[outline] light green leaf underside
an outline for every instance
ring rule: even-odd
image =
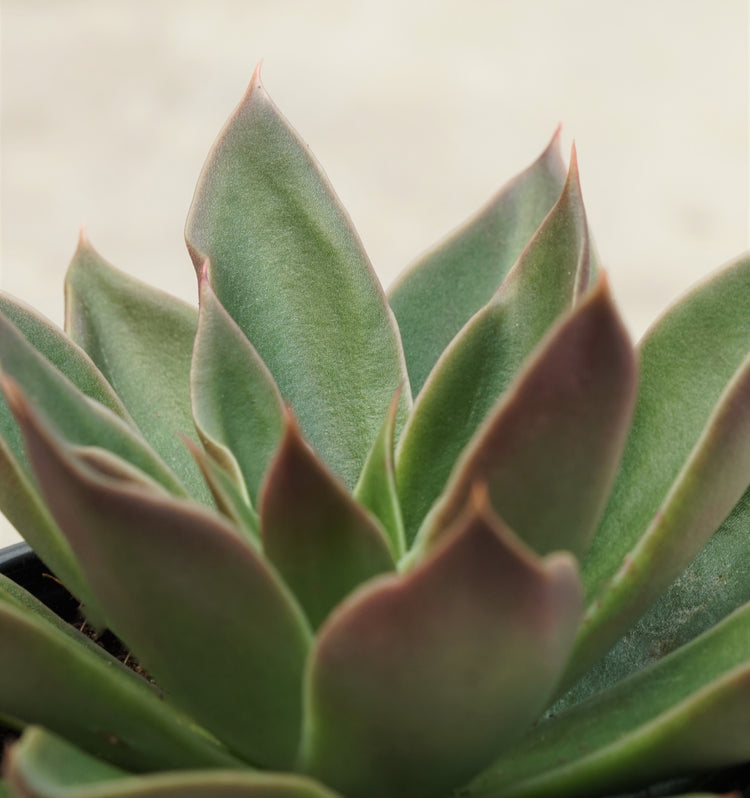
[[[502,281],[559,197],[565,180],[565,169],[559,150],[559,130],[537,161],[507,184],[487,205],[448,238],[415,262],[389,290],[389,299],[400,328],[413,395],[416,397],[441,353],[470,317],[489,301]]]
[[[397,386],[408,381],[399,334],[382,290],[350,222],[317,162],[266,94],[257,71],[246,94],[219,137],[201,175],[186,226],[186,239],[197,270],[210,258],[209,278],[219,300],[238,324],[270,370],[286,402],[291,405],[305,435],[331,469],[353,489]],[[399,427],[409,406],[410,391],[403,390]]]
[[[395,564],[385,535],[374,518],[356,503],[336,477],[329,471],[302,439],[293,417],[288,414],[284,437],[263,489],[260,509],[261,531],[264,555],[276,568],[297,597],[313,629],[317,628],[334,608],[361,583],[379,574],[394,570]]]
[[[474,798],[583,798],[621,792],[663,779],[738,764],[750,758],[750,608],[748,604],[706,634],[656,664],[556,718],[542,723],[468,788],[465,794]]]
[[[440,357],[418,398],[399,442],[396,461],[396,478],[404,519],[407,542],[409,546],[426,514],[443,489],[456,461],[471,438],[551,325],[570,308],[588,280],[588,264],[586,222],[574,159],[561,197],[488,304],[471,318]]]
[[[89,751],[128,768],[147,770],[193,767],[243,766],[207,735],[168,705],[151,686],[52,613],[32,596],[6,578],[0,576],[0,669],[4,677],[0,681],[0,713],[28,723],[43,724]]]
[[[25,733],[19,743],[11,748],[8,759],[9,782],[26,798],[339,798],[335,793],[310,779],[295,774],[277,773],[254,773],[237,770],[206,771],[192,770],[143,776],[133,776],[106,765],[72,746],[64,740],[38,728],[32,728]]]
[[[237,753],[254,764],[288,769],[296,753],[301,721],[301,677],[311,634],[295,602],[259,555],[223,520],[195,504],[143,489],[131,481],[105,477],[65,446],[26,406],[19,412],[34,468],[47,502],[70,543],[109,620],[110,625],[173,700]],[[231,650],[232,656],[216,655]]]
[[[362,588],[336,610],[320,631],[308,668],[306,687],[306,725],[301,758],[303,770],[333,786],[349,798],[402,798],[440,796],[460,786],[518,736],[542,710],[562,667],[579,619],[581,594],[574,563],[570,555],[556,555],[542,562],[520,545],[483,502],[474,506],[456,525],[455,533],[421,564],[404,575],[380,577]]]
[[[200,306],[198,330],[193,351],[190,381],[194,421],[204,444],[215,460],[223,465],[226,472],[236,474],[235,480],[249,496],[251,505],[257,505],[259,487],[283,434],[283,402],[272,376],[241,330],[218,301],[206,277],[200,282]]]
[[[602,278],[598,286],[549,332],[484,425],[479,429],[456,466],[444,494],[427,517],[418,539],[432,545],[459,515],[475,485],[486,485],[493,508],[523,541],[539,554],[565,549],[582,558],[591,538],[615,477],[632,412],[636,386],[636,368],[631,344]]]
[[[196,500],[210,505],[210,495],[195,463],[183,444],[180,435],[196,439],[190,406],[189,377],[191,356],[197,323],[197,313],[194,308],[115,269],[100,256],[86,240],[82,239],[69,267],[65,282],[66,313],[65,322],[67,334],[88,353],[113,387],[146,439]]]
[[[380,522],[387,533],[393,557],[397,560],[401,558],[405,552],[405,540],[401,510],[396,488],[394,458],[395,432],[398,409],[399,391],[394,397],[380,432],[368,457],[353,494],[356,501],[372,513]]]

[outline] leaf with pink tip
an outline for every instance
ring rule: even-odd
[[[491,761],[536,719],[553,691],[571,645],[580,616],[581,592],[575,562],[569,554],[557,554],[540,561],[492,514],[486,502],[475,495],[472,506],[430,556],[407,574],[382,577],[363,587],[335,611],[321,629],[309,663],[306,682],[306,722],[301,755],[302,769],[351,798],[440,796],[461,785]]]
[[[198,315],[194,308],[115,269],[96,252],[86,238],[82,236],[67,273],[65,283],[66,312],[65,317],[66,332],[89,354],[116,391],[146,439],[197,501],[211,505],[210,495],[195,463],[183,444],[180,435],[196,439],[190,405],[189,380],[190,362]]]
[[[417,396],[441,353],[472,315],[490,300],[500,284],[561,194],[565,180],[565,168],[560,154],[558,130],[540,157],[530,166],[506,185],[484,208],[444,241],[416,261],[389,290],[389,299],[400,328],[413,395]]]
[[[399,333],[383,292],[358,237],[318,163],[266,93],[257,69],[247,92],[217,140],[200,177],[186,227],[186,239],[197,270],[201,272],[206,258],[210,258],[209,278],[219,300],[235,320],[271,371],[285,401],[292,406],[307,440],[350,489],[354,487],[397,386],[408,381]],[[410,404],[410,391],[403,391],[399,427]]]
[[[257,506],[259,487],[281,439],[284,425],[283,402],[273,378],[258,354],[215,295],[204,272],[200,282],[200,301],[199,320],[192,360],[190,383],[194,421],[204,445],[215,461],[220,463],[242,491],[248,493],[251,506]]]
[[[239,756],[267,767],[289,767],[294,759],[301,725],[301,680],[311,632],[295,602],[276,575],[246,541],[222,519],[195,504],[163,495],[96,469],[55,436],[17,391],[9,395],[27,442],[30,458],[47,503],[67,538],[113,629],[176,704],[191,714]]]
[[[293,417],[289,412],[282,443],[269,471],[262,493],[260,512],[262,541],[265,555],[275,566],[297,597],[313,628],[317,628],[335,606],[359,584],[379,574],[396,569],[385,535],[371,516],[353,500],[344,487],[318,459],[302,438]]]
[[[633,350],[626,331],[614,307],[603,277],[596,288],[552,329],[474,438],[456,467],[444,495],[427,518],[419,537],[431,546],[461,512],[475,483],[486,483],[493,508],[525,543],[540,554],[565,548],[581,559],[593,534],[615,477],[632,415],[637,379]]]
[[[468,321],[441,356],[419,395],[399,441],[396,462],[396,474],[408,545],[442,490],[459,456],[551,325],[571,308],[588,283],[589,273],[588,240],[575,156],[562,195],[491,300]]]
[[[328,788],[306,777],[290,773],[251,772],[240,770],[189,770],[140,776],[134,776],[90,757],[64,740],[38,728],[32,728],[25,732],[20,741],[10,749],[7,758],[7,778],[10,785],[26,798],[341,798]]]

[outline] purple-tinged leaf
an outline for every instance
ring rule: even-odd
[[[382,428],[369,455],[354,492],[354,498],[378,519],[387,533],[393,556],[398,560],[405,552],[405,541],[402,517],[395,482],[394,448],[395,444],[395,433],[400,393],[400,388],[393,399]]]
[[[47,503],[71,545],[114,630],[174,702],[188,712],[239,756],[266,767],[289,768],[294,759],[301,725],[301,680],[311,632],[294,600],[273,571],[232,526],[200,506],[101,474],[60,441],[17,391],[10,398],[26,439],[29,455]]]
[[[573,155],[568,177],[562,195],[489,302],[469,320],[440,357],[418,397],[399,442],[396,461],[396,474],[408,545],[412,541],[425,516],[441,493],[458,458],[488,414],[511,383],[527,358],[559,317],[568,312],[589,282],[588,238],[575,157]]]
[[[200,177],[186,226],[186,241],[198,273],[210,258],[209,279],[219,300],[246,335],[272,373],[284,399],[292,406],[306,437],[330,468],[353,489],[397,386],[408,381],[399,333],[385,296],[358,237],[318,163],[266,93],[257,69],[246,93],[217,140]],[[403,391],[400,422],[410,406],[410,390]]]
[[[284,411],[283,402],[272,376],[254,348],[214,294],[204,270],[200,283],[200,305],[198,329],[193,352],[190,382],[193,412],[196,427],[207,451],[232,476],[240,491],[248,494],[251,506],[257,505],[259,487],[281,439],[284,425]]]
[[[507,184],[489,203],[448,238],[415,262],[389,290],[389,299],[401,331],[413,396],[417,396],[441,353],[472,315],[489,301],[560,195],[565,181],[565,168],[560,154],[558,129],[545,150],[533,164]]]
[[[550,331],[491,415],[475,435],[453,473],[445,493],[426,521],[419,538],[429,545],[447,529],[464,508],[474,484],[486,483],[493,509],[527,545],[540,554],[563,549],[582,557],[594,532],[616,474],[632,414],[636,388],[636,363],[628,335],[613,305],[603,276],[595,289]]]
[[[574,559],[566,553],[540,560],[517,540],[476,493],[472,505],[427,559],[405,574],[382,577],[359,589],[331,615],[320,631],[309,662],[306,683],[306,719],[301,759],[303,770],[352,798],[440,796],[466,782],[523,732],[543,710],[564,665],[580,617],[581,591]]]
[[[66,331],[91,357],[114,388],[146,439],[186,487],[191,496],[205,504],[210,504],[210,495],[193,460],[183,445],[180,435],[196,438],[190,406],[189,381],[190,361],[197,322],[197,313],[194,308],[115,269],[97,253],[83,235],[67,272],[65,283],[66,312],[65,323]]]
[[[263,489],[260,509],[261,531],[264,552],[296,595],[313,628],[317,628],[335,606],[357,586],[376,575],[396,569],[385,535],[375,520],[349,495],[344,486],[322,463],[302,438],[292,415],[288,412],[285,433]]]

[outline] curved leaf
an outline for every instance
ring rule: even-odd
[[[633,789],[660,780],[738,764],[750,759],[750,605],[746,605],[706,634],[647,669],[557,717],[539,724],[516,746],[465,790],[466,798],[537,798],[601,796]]]
[[[308,667],[306,686],[306,723],[301,756],[302,769],[352,798],[430,796],[443,794],[466,781],[527,727],[542,710],[555,684],[571,644],[579,617],[581,597],[574,559],[563,553],[541,561],[520,544],[491,512],[486,502],[475,497],[473,507],[458,521],[453,533],[420,565],[404,575],[385,576],[361,588],[332,614],[321,630]]]
[[[0,680],[0,713],[26,723],[43,724],[89,751],[123,767],[139,770],[169,769],[189,767],[243,767],[240,763],[188,719],[169,706],[149,684],[56,616],[32,596],[5,577],[0,577],[0,669],[4,677]]]
[[[573,157],[568,178],[560,198],[488,304],[474,315],[442,354],[418,398],[401,437],[397,451],[396,473],[408,544],[412,542],[419,526],[441,492],[460,454],[551,325],[572,307],[575,300],[588,283],[588,241],[575,157]]]
[[[146,439],[186,486],[191,496],[204,503],[210,503],[210,495],[192,458],[185,448],[179,434],[195,438],[190,404],[189,383],[190,360],[197,323],[197,313],[194,308],[117,270],[104,260],[82,236],[67,273],[65,283],[66,312],[65,321],[66,331],[91,357],[115,389]]]
[[[301,721],[300,687],[310,634],[301,613],[273,571],[230,525],[200,507],[101,473],[56,438],[18,394],[13,407],[26,438],[30,457],[49,507],[69,541],[114,630],[175,703],[185,709],[241,756],[268,767],[289,767],[296,751]]]
[[[264,554],[278,570],[297,597],[313,628],[317,628],[339,602],[361,583],[379,574],[396,569],[385,536],[373,518],[354,501],[343,486],[316,457],[303,440],[292,415],[288,412],[284,437],[270,469],[263,489],[260,509],[261,531]]]
[[[447,239],[415,262],[389,290],[389,299],[401,332],[413,395],[417,395],[441,353],[472,315],[489,301],[560,195],[565,181],[565,168],[560,154],[558,129],[544,152],[533,164],[507,184],[486,206]]]
[[[405,552],[405,541],[402,516],[396,488],[394,457],[395,435],[400,390],[395,394],[381,430],[368,457],[353,494],[356,501],[372,513],[380,522],[388,535],[392,554],[398,560]]]
[[[397,386],[407,381],[403,352],[394,318],[359,240],[319,165],[264,91],[257,69],[247,92],[217,140],[200,177],[186,227],[186,240],[198,272],[210,257],[209,279],[220,301],[230,313],[269,368],[286,402],[290,403],[307,438],[329,466],[353,489]],[[401,418],[408,408],[410,392],[403,391]]]
[[[628,335],[611,301],[606,283],[602,277],[597,287],[549,333],[501,401],[472,440],[453,473],[446,491],[425,522],[419,538],[430,543],[447,529],[465,505],[474,484],[486,483],[493,508],[524,542],[541,555],[562,548],[580,557],[584,554],[606,502],[618,466],[632,414],[636,387],[636,366]]]
[[[25,798],[339,798],[332,791],[308,778],[294,774],[278,773],[251,773],[239,770],[207,771],[192,770],[135,777],[110,767],[78,750],[65,741],[39,728],[31,728],[9,751],[7,758],[8,782]]]
[[[245,336],[217,299],[204,272],[200,281],[200,303],[199,320],[192,360],[190,383],[194,421],[204,445],[215,461],[222,464],[226,472],[232,475],[240,490],[249,494],[251,506],[257,504],[259,487],[281,439],[284,423],[283,401],[269,371]]]

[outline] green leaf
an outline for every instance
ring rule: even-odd
[[[282,400],[272,376],[241,330],[218,301],[204,272],[200,281],[200,308],[198,329],[193,354],[190,383],[195,424],[204,445],[215,461],[221,464],[242,491],[249,495],[251,505],[257,505],[259,487],[281,439],[284,423],[284,409]]]
[[[387,533],[392,554],[398,560],[405,552],[405,541],[402,516],[396,488],[394,457],[395,433],[400,394],[400,389],[395,394],[381,430],[368,457],[354,492],[354,498],[378,519]]]
[[[619,793],[663,779],[731,766],[750,759],[750,604],[740,609],[712,630],[652,666],[561,715],[539,724],[516,746],[469,786],[464,794],[473,798],[537,798],[572,796],[582,798]]]
[[[320,625],[334,607],[359,584],[381,573],[394,570],[395,564],[385,536],[374,519],[353,500],[344,487],[317,458],[301,437],[293,416],[288,413],[285,433],[278,453],[273,462],[263,489],[260,509],[261,531],[264,553],[278,570],[297,597],[314,629]]]
[[[67,272],[65,284],[66,310],[65,319],[66,331],[91,357],[114,388],[147,440],[187,488],[191,496],[204,503],[210,503],[210,495],[192,458],[183,445],[180,434],[195,439],[190,402],[189,383],[190,361],[197,323],[197,313],[194,308],[115,269],[96,252],[83,236]]]
[[[339,798],[332,791],[308,778],[294,774],[274,773],[252,773],[245,771],[185,771],[144,776],[130,776],[88,756],[65,741],[39,728],[31,728],[10,750],[7,757],[8,780],[23,798]]]
[[[570,172],[561,197],[488,304],[474,315],[443,353],[418,397],[397,448],[396,473],[408,544],[412,542],[421,523],[442,490],[460,454],[551,325],[572,307],[575,300],[588,283],[588,249],[585,214],[580,193],[576,162],[573,156]]]
[[[463,509],[474,485],[486,483],[493,508],[525,543],[542,555],[562,548],[582,558],[595,529],[616,474],[631,418],[636,388],[636,365],[628,335],[612,303],[606,283],[603,278],[595,289],[550,331],[494,411],[474,437],[454,471],[444,495],[427,518],[419,539],[431,544],[447,530]]]
[[[423,562],[406,574],[381,577],[363,587],[337,608],[320,631],[308,668],[306,684],[306,720],[301,759],[303,770],[353,798],[436,796],[460,786],[518,736],[542,711],[564,664],[580,615],[581,594],[574,558],[562,553],[540,561],[492,514],[487,502],[475,495],[473,505],[455,526],[454,533]]]
[[[749,446],[750,414],[748,395],[750,388],[750,323],[745,300],[750,290],[750,258],[743,258],[694,290],[668,312],[646,336],[640,347],[641,381],[632,428],[612,495],[583,567],[589,609],[567,684],[595,663],[647,609],[690,562],[738,502],[750,482]]]
[[[139,770],[169,769],[189,767],[242,767],[241,763],[218,745],[213,739],[164,701],[153,687],[59,618],[33,597],[6,577],[0,576],[0,634],[3,644],[0,648],[0,712],[24,722],[43,724],[91,752],[123,767]]]
[[[489,301],[560,195],[565,181],[565,168],[559,152],[559,129],[541,156],[527,169],[511,181],[481,210],[446,240],[418,260],[398,280],[389,290],[389,299],[401,332],[412,391],[416,397],[441,353],[472,315]]]
[[[59,440],[19,396],[15,411],[26,437],[30,457],[48,505],[70,543],[87,578],[98,596],[112,628],[176,704],[185,709],[237,754],[266,767],[290,767],[297,748],[301,719],[301,679],[311,634],[300,611],[273,571],[233,527],[199,506],[112,476],[111,467],[102,472]]]
[[[248,91],[217,140],[200,177],[186,227],[186,240],[198,272],[210,257],[209,278],[219,300],[237,322],[271,372],[286,402],[290,403],[307,438],[329,466],[353,489],[397,386],[407,381],[403,352],[395,320],[356,233],[317,162],[266,94],[257,69]],[[410,392],[404,390],[400,417],[408,411]]]

